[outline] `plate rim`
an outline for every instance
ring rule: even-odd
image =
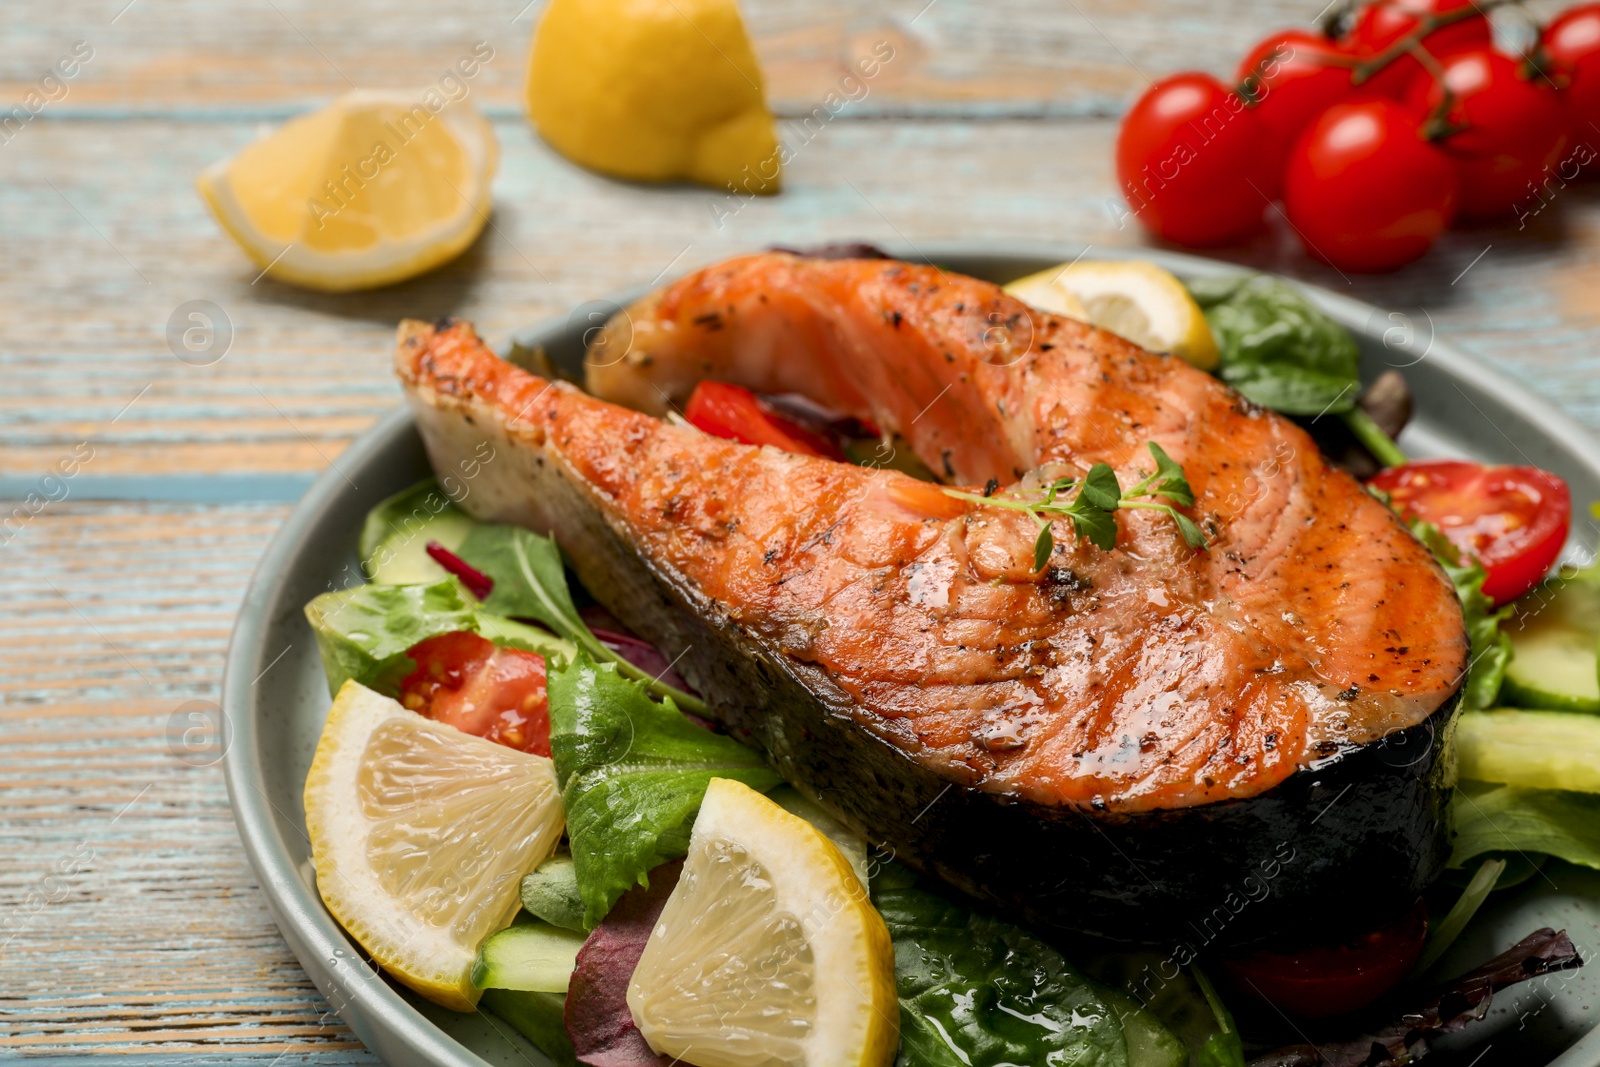
[[[223,772],[235,826],[274,922],[304,970],[335,1011],[368,1048],[388,1062],[420,1062],[446,1067],[490,1067],[487,1061],[433,1023],[349,950],[356,947],[297,871],[274,822],[273,803],[263,788],[257,733],[262,721],[252,691],[263,670],[273,600],[302,541],[348,484],[340,466],[357,468],[390,448],[414,426],[410,410],[403,403],[357,437],[314,481],[270,540],[252,574],[236,616],[227,649],[221,690],[224,727]],[[1292,284],[1346,325],[1386,314],[1384,308],[1298,279],[1221,260],[1154,248],[975,243],[913,245],[905,259],[915,262],[1032,260],[1061,263],[1094,249],[1097,258],[1149,260],[1178,274],[1213,276],[1234,273],[1262,273]],[[1593,458],[1584,460],[1600,476],[1600,441],[1553,399],[1546,398],[1474,356],[1435,338],[1421,357],[1438,360],[1450,376],[1542,428],[1543,434]],[[1546,1067],[1600,1067],[1599,1023]],[[559,328],[563,320],[554,317],[513,335],[522,337]],[[625,306],[638,288],[601,300]],[[340,968],[356,972],[354,981],[340,981]],[[1408,342],[1392,346],[1397,351],[1410,351]]]

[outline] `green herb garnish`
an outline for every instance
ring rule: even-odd
[[[1025,512],[1034,518],[1040,530],[1035,543],[1035,571],[1043,569],[1054,549],[1053,520],[1063,518],[1071,524],[1075,535],[1108,552],[1114,548],[1117,532],[1113,511],[1132,508],[1162,511],[1171,517],[1188,547],[1205,550],[1208,540],[1195,522],[1174,507],[1192,507],[1196,500],[1182,468],[1154,441],[1146,444],[1157,465],[1155,470],[1124,492],[1112,468],[1106,463],[1095,463],[1081,480],[1063,477],[1037,490],[1020,490],[986,495],[945,488],[944,492],[951,497],[985,506]],[[1170,503],[1139,498],[1162,497]],[[1067,499],[1073,488],[1078,492]]]

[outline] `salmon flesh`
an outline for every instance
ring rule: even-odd
[[[590,345],[587,392],[504,363],[463,322],[402,324],[396,366],[433,465],[447,471],[493,447],[461,505],[473,515],[554,535],[593,596],[672,659],[725,727],[865,837],[913,866],[1046,926],[1126,940],[1241,943],[1267,936],[1361,927],[1399,914],[1440,871],[1448,854],[1447,800],[1455,779],[1451,728],[1469,652],[1460,606],[1442,569],[1390,511],[1322,457],[1306,433],[1199,370],[1084,324],[1031,309],[984,281],[890,260],[819,260],[772,253],[731,260],[680,280],[619,314]],[[741,445],[662,418],[705,377],[809,399],[871,422],[957,486],[1006,493],[1109,463],[1125,488],[1152,470],[1151,441],[1184,467],[1208,548],[1188,548],[1167,515],[1119,509],[1116,547],[1102,551],[1056,521],[1053,555],[1037,570],[1032,516],[964,501],[899,472]]]

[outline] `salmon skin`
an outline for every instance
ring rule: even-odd
[[[402,325],[396,365],[433,465],[451,470],[487,441],[496,449],[462,505],[476,516],[553,534],[596,599],[671,657],[723,725],[865,837],[915,866],[1043,925],[1125,940],[1231,942],[1369,926],[1407,908],[1447,859],[1452,727],[1468,646],[1458,602],[1441,569],[1387,508],[1325,462],[1304,432],[1201,372],[1081,323],[1033,311],[986,282],[894,261],[820,260],[766,253],[708,268],[640,301],[607,327],[591,348],[589,386],[627,408],[500,361],[464,323]],[[1155,441],[1186,469],[1209,550],[1190,550],[1164,514],[1119,510],[1116,548],[1103,552],[1057,522],[1054,554],[1036,574],[1030,516],[963,502],[902,474],[723,441],[656,417],[706,376],[773,393],[797,392],[898,434],[932,467],[971,487],[1027,485],[1109,463],[1127,487],[1153,467],[1145,443]]]

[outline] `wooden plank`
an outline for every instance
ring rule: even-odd
[[[279,936],[240,848],[219,767],[188,765],[169,744],[169,719],[187,701],[216,698],[223,650],[243,587],[265,542],[285,513],[283,506],[149,508],[63,502],[38,515],[28,529],[0,551],[8,580],[0,586],[0,654],[8,662],[0,693],[0,960],[0,1057],[68,1052],[194,1054],[230,1049],[262,1055],[307,1054],[329,1063],[376,1062],[329,1010]]]
[[[482,105],[518,109],[529,35],[543,4],[536,0],[464,0],[446,8],[396,5],[370,0],[334,5],[312,0],[276,0],[271,4],[166,0],[67,0],[54,5],[0,5],[0,34],[9,44],[0,62],[0,100],[22,100],[52,65],[82,40],[94,53],[48,108],[60,112],[101,109],[153,111],[227,107],[294,108],[358,87],[428,85],[482,40],[495,55],[471,84]],[[1012,0],[1003,4],[956,0],[828,0],[800,5],[776,0],[744,0],[741,6],[764,69],[772,103],[781,115],[808,113],[881,40],[895,48],[896,57],[870,95],[855,106],[861,113],[1039,111],[1106,115],[1144,85],[1146,77],[1193,66],[1229,72],[1245,49],[1269,29],[1308,21],[1316,6],[1287,0],[1222,6],[1202,0],[1132,3],[1115,0]]]
[[[593,300],[735,253],[776,243],[863,238],[910,250],[971,242],[1061,250],[1136,244],[1144,239],[1132,224],[1121,229],[1109,163],[1111,122],[836,121],[799,149],[782,196],[745,203],[701,188],[629,186],[588,174],[553,154],[517,119],[496,123],[504,154],[493,227],[463,258],[426,277],[374,293],[337,296],[298,291],[263,278],[219,233],[188,185],[196,170],[253,135],[251,124],[150,121],[42,123],[0,155],[0,226],[10,237],[0,274],[0,374],[28,386],[0,399],[0,474],[30,484],[88,445],[87,474],[316,470],[332,462],[351,437],[399,402],[388,368],[393,326],[403,316],[465,315],[494,340]],[[1453,233],[1427,259],[1395,275],[1345,278],[1306,259],[1282,224],[1250,247],[1221,253],[1246,265],[1280,270],[1409,314],[1409,323],[1503,367],[1600,428],[1600,202],[1594,187],[1572,187],[1520,234],[1514,226]],[[173,309],[195,298],[222,306],[235,331],[227,356],[211,367],[180,363],[165,339]]]
[[[508,112],[520,109],[529,35],[543,3],[536,0],[464,0],[445,9],[361,0],[332,6],[315,0],[278,0],[274,4],[210,3],[202,0],[68,0],[47,6],[12,4],[0,7],[0,32],[11,46],[0,60],[0,100],[22,102],[51,67],[82,40],[94,54],[63,88],[45,86],[46,112],[185,112],[231,108],[281,114],[358,87],[389,88],[431,84],[482,40],[495,54],[469,84],[480,105]],[[894,59],[852,110],[855,114],[1112,115],[1152,79],[1180,69],[1205,69],[1227,77],[1250,46],[1272,28],[1309,24],[1322,5],[1283,0],[1220,5],[1202,0],[1008,0],[1004,4],[959,0],[830,0],[801,4],[772,0],[744,0],[741,6],[765,73],[771,104],[780,115],[808,114],[881,41],[894,49]],[[1535,14],[1559,9],[1557,0],[1529,4]]]

